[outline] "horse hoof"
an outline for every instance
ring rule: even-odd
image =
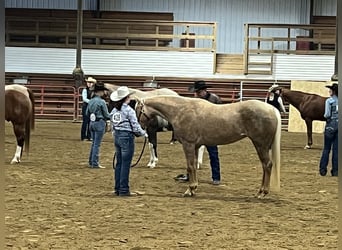
[[[307,145],[303,148],[306,149],[311,149],[311,146]]]
[[[194,192],[188,189],[189,190],[185,190],[187,191],[183,194],[183,197],[190,197],[194,196]]]
[[[13,160],[9,163],[13,165],[14,164],[19,164],[21,162],[18,160]]]
[[[263,199],[268,193],[263,191],[260,192],[260,191],[254,196],[259,199]]]

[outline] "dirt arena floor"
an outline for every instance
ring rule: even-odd
[[[187,198],[181,197],[187,187],[187,183],[178,183],[172,177],[185,172],[185,159],[180,144],[169,145],[170,132],[159,133],[159,167],[152,169],[146,167],[149,158],[148,149],[138,166],[131,170],[131,191],[140,191],[142,195],[135,197],[121,197],[113,196],[113,172],[112,168],[113,146],[111,134],[106,134],[102,145],[100,159],[106,169],[88,169],[87,162],[90,143],[80,141],[80,123],[43,121],[37,121],[35,130],[32,135],[30,156],[23,155],[21,165],[9,165],[15,150],[15,139],[10,124],[6,122],[5,141],[6,177],[5,204],[6,208],[5,221],[7,229],[6,238],[6,249],[125,249],[137,250],[158,249],[283,249],[337,249],[338,195],[337,178],[329,176],[321,177],[318,173],[318,164],[321,154],[323,138],[321,134],[314,134],[314,149],[303,150],[307,137],[301,133],[282,133],[282,149],[281,192],[275,193],[271,192],[265,199],[253,198],[261,182],[262,170],[254,148],[248,139],[230,145],[220,146],[219,150],[221,163],[222,181],[220,186],[211,186],[210,169],[208,163],[208,156],[205,151],[203,168],[199,170],[199,187],[195,197]],[[143,143],[143,138],[137,138],[134,162],[140,153]]]

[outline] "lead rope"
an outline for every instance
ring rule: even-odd
[[[132,168],[136,166],[138,164],[142,157],[143,153],[144,152],[147,141],[147,137],[145,137],[143,147],[138,159],[135,164],[131,165],[130,167]],[[113,167],[114,170],[115,168],[115,164],[116,152],[114,152],[112,165]]]

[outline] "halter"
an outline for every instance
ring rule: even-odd
[[[140,122],[141,115],[144,115],[145,117],[148,121],[152,119],[145,113],[144,109],[145,103],[144,105],[143,99],[142,101],[138,101],[136,105],[136,109],[139,104],[141,106],[140,111],[137,118],[138,118],[138,122]]]

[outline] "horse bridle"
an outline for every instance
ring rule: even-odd
[[[138,105],[140,106],[140,110],[138,115],[137,117],[139,124],[140,122],[141,116],[143,115],[148,121],[152,119],[145,113],[144,109],[145,103],[144,105],[143,101],[138,101],[137,104]]]

